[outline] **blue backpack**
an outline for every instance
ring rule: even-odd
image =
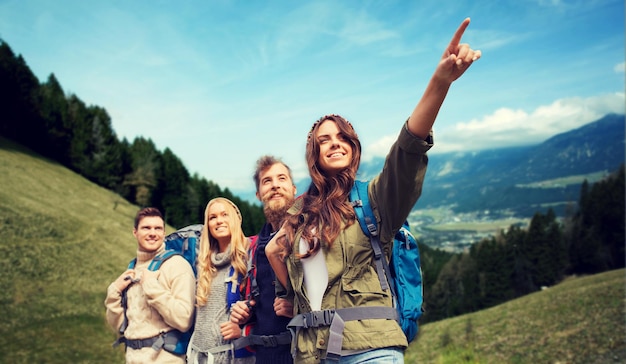
[[[199,241],[203,226],[202,224],[197,224],[182,228],[168,235],[164,238],[165,246],[165,251],[153,258],[148,267],[148,270],[155,271],[159,269],[163,263],[173,256],[178,255],[182,256],[191,266],[195,275],[197,275],[197,270],[196,266],[199,249]],[[122,306],[124,309],[124,320],[122,325],[119,330],[121,337],[114,343],[114,347],[124,342],[128,346],[135,348],[150,346],[157,351],[161,348],[176,355],[181,355],[186,353],[193,330],[193,326],[185,332],[175,330],[165,333],[154,338],[142,340],[128,340],[123,336],[128,323],[126,315],[127,303],[127,290],[122,291]],[[128,269],[133,269],[136,264],[136,257],[128,264]],[[133,347],[136,345],[140,347]]]
[[[197,275],[197,258],[199,254],[199,243],[203,225],[201,224],[194,224],[180,229],[166,236],[164,240],[166,248],[166,250],[171,250],[177,252],[185,258],[190,264],[196,277]]]
[[[378,228],[369,202],[367,182],[356,181],[350,193],[350,200],[353,206],[360,225],[365,235],[369,237],[374,254],[376,268],[381,286],[383,290],[391,289],[394,307],[380,306],[362,306],[314,311],[299,314],[293,317],[287,326],[292,334],[292,355],[295,355],[295,341],[300,330],[312,327],[329,327],[329,339],[327,344],[326,355],[326,360],[340,360],[342,351],[343,333],[347,321],[371,319],[392,319],[398,321],[409,343],[416,338],[418,330],[418,320],[422,313],[423,294],[422,285],[422,275],[418,247],[406,221],[394,237],[391,259],[388,263],[378,236]]]
[[[356,181],[349,195],[359,222],[365,235],[369,237],[375,256],[375,263],[381,286],[385,290],[390,288],[394,298],[394,304],[398,313],[398,322],[410,343],[416,336],[418,331],[418,320],[422,314],[423,295],[422,274],[419,251],[417,243],[410,231],[407,220],[395,235],[392,249],[391,260],[387,264],[380,242],[375,217],[369,204],[368,191],[368,182]]]

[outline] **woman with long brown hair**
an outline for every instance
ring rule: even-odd
[[[379,310],[385,314],[356,318],[341,317],[353,307],[392,308],[392,298],[389,292],[382,289],[373,261],[374,255],[369,239],[361,230],[349,199],[350,191],[355,181],[361,157],[361,146],[354,128],[346,119],[338,115],[325,115],[314,123],[307,137],[306,159],[311,179],[309,190],[290,209],[290,216],[267,247],[266,252],[279,281],[294,300],[294,318],[290,324],[295,335],[294,355],[297,363],[316,363],[336,360],[340,363],[374,362],[379,363],[403,363],[403,350],[408,346],[406,337],[396,321],[385,315],[393,310]],[[368,190],[369,200],[377,220],[380,239],[388,260],[394,235],[406,219],[420,196],[428,160],[426,153],[433,145],[431,129],[452,82],[459,78],[482,54],[459,42],[470,21],[465,19],[447,47],[421,99],[408,119],[402,127],[397,140],[390,150],[381,173],[370,181]]]

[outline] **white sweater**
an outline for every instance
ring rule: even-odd
[[[147,280],[130,285],[127,292],[127,309],[128,325],[124,335],[128,339],[147,339],[175,329],[182,331],[188,330],[191,326],[194,312],[195,292],[195,278],[191,267],[182,256],[173,256],[161,265],[158,279]],[[176,356],[164,350],[156,351],[150,347],[136,350],[130,349],[126,350],[126,363],[185,363],[184,356]],[[105,301],[107,322],[114,329],[118,331],[124,320],[124,311],[121,305],[121,292],[117,290],[116,286],[112,283],[108,288]],[[158,250],[150,253],[138,251],[137,255],[136,272],[136,277],[141,277],[148,266],[152,258],[164,250],[164,246]]]

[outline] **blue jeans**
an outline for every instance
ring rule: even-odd
[[[322,360],[320,364],[333,364],[337,363],[342,364],[400,364],[404,363],[404,359],[403,350],[396,348],[383,348],[381,349],[375,349],[363,353],[341,357],[339,361]]]

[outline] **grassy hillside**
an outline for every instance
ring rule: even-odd
[[[110,192],[95,185],[55,163],[40,158],[0,138],[0,298],[0,363],[123,363],[122,351],[112,349],[111,344],[116,336],[105,324],[103,302],[107,285],[118,275],[135,254],[135,242],[131,233],[132,221],[137,208]],[[422,326],[420,336],[407,352],[406,363],[505,363],[589,363],[623,354],[626,350],[624,330],[625,272],[621,270],[595,276],[573,279],[544,291],[480,312]]]
[[[0,363],[102,363],[123,362],[121,352],[110,347],[116,335],[105,326],[103,300],[107,285],[118,276],[137,250],[132,231],[133,218],[137,208],[113,193],[95,185],[58,164],[33,156],[5,140],[0,138],[0,257]]]
[[[420,328],[420,335],[406,353],[405,363],[498,363],[626,363],[626,330],[625,326],[626,280],[626,271],[622,269],[586,277],[571,278],[556,286],[486,310],[424,325]]]

